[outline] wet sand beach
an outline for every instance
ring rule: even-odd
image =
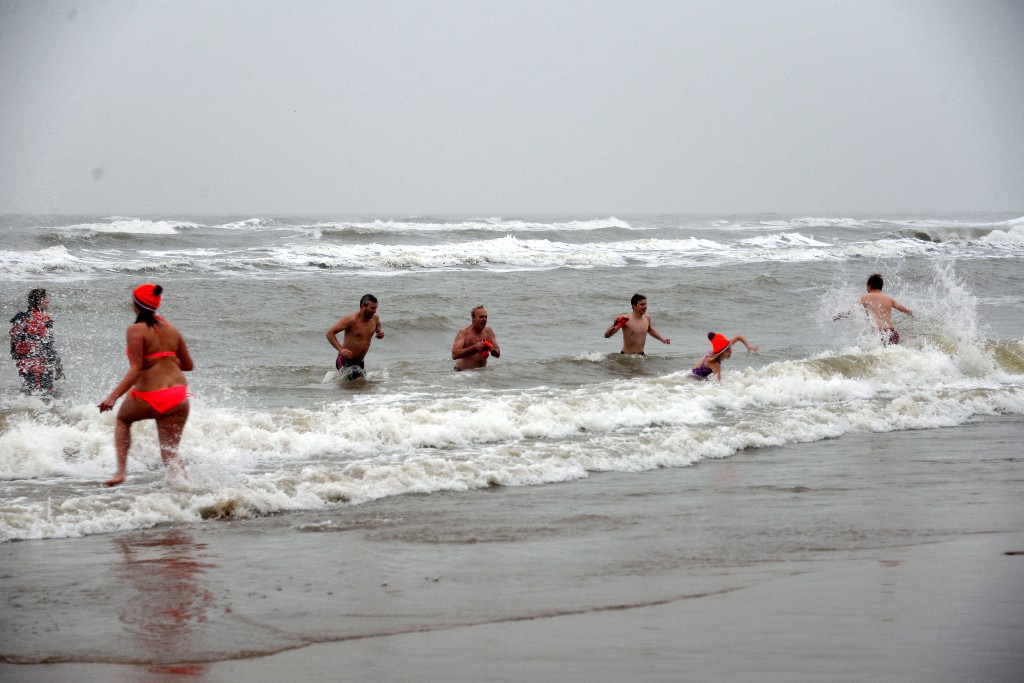
[[[0,676],[6,681],[452,680],[955,681],[1018,681],[1024,668],[1024,590],[1024,469],[1016,446],[1023,423],[1013,415],[948,429],[847,436],[840,440],[745,451],[726,460],[636,474],[606,473],[568,484],[404,496],[331,511],[158,528],[60,541],[10,543],[0,546],[5,620]]]

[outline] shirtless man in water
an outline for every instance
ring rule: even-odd
[[[377,313],[378,301],[372,294],[366,294],[360,299],[360,310],[342,318],[326,332],[326,338],[337,351],[336,367],[346,379],[355,379],[365,376],[364,367],[364,358],[369,349],[373,336],[379,339],[384,336]],[[343,342],[338,341],[337,336],[338,332],[344,332]]]
[[[610,338],[621,328],[623,333],[623,344],[620,354],[627,354],[644,355],[644,349],[647,335],[651,336],[665,344],[671,344],[670,338],[663,338],[653,326],[650,317],[647,313],[647,298],[641,294],[634,294],[631,300],[632,310],[630,314],[619,316],[605,332],[603,337]]]
[[[866,285],[867,293],[861,296],[858,301],[864,308],[875,328],[879,333],[883,345],[898,344],[900,340],[900,336],[892,324],[891,313],[893,308],[908,315],[913,315],[912,311],[881,291],[884,285],[883,277],[878,273],[870,275]],[[834,320],[848,317],[852,311],[848,310],[835,316]]]
[[[452,357],[455,361],[455,370],[460,371],[485,367],[489,356],[500,358],[500,349],[493,329],[487,326],[488,317],[486,309],[482,306],[478,306],[471,311],[471,324],[458,332],[452,347]]]

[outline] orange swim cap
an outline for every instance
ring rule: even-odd
[[[140,308],[154,312],[159,308],[161,301],[162,287],[159,285],[155,285],[147,283],[136,287],[133,291],[133,296],[135,304]]]
[[[729,339],[719,333],[709,333],[709,337],[712,345],[712,353],[717,354],[721,353],[727,349],[730,345]]]

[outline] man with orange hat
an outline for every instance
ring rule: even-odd
[[[651,318],[647,312],[647,300],[644,295],[637,293],[631,299],[632,312],[628,314],[621,315],[615,319],[611,325],[604,333],[604,338],[609,338],[621,329],[623,334],[623,343],[620,354],[644,355],[645,344],[647,335],[651,336],[665,344],[670,344],[672,340],[663,337],[652,325]]]
[[[342,318],[326,332],[326,338],[338,352],[336,367],[345,379],[352,380],[365,377],[364,358],[368,351],[373,337],[380,339],[384,336],[377,313],[378,301],[372,294],[366,294],[360,299],[360,310]],[[343,342],[339,342],[336,335],[340,332],[344,332]]]

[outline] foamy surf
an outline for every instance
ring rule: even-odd
[[[948,427],[1021,411],[1022,358],[1019,296],[1011,285],[1018,277],[1020,219],[963,221],[792,218],[512,220],[507,218],[374,220],[240,218],[167,220],[140,227],[132,217],[23,219],[7,224],[0,260],[1,298],[12,313],[24,305],[28,286],[48,286],[67,378],[51,398],[22,397],[13,363],[0,376],[0,539],[67,537],[146,527],[168,521],[193,522],[345,506],[407,493],[528,485],[577,479],[594,472],[683,467],[753,449],[869,433]],[[181,447],[192,485],[168,485],[152,424],[136,425],[127,484],[111,492],[100,484],[113,473],[113,415],[97,413],[96,402],[124,375],[123,330],[132,320],[129,293],[141,281],[161,282],[167,290],[164,310],[186,335],[196,361],[193,408]],[[380,297],[384,337],[370,348],[367,383],[337,383],[324,331],[369,291]],[[914,310],[914,317],[896,317],[903,345],[882,349],[860,314],[833,323],[835,312],[855,306],[867,273],[884,272],[887,291]],[[505,352],[482,372],[452,373],[450,343],[476,304],[486,304]],[[601,334],[635,291],[647,293],[658,329],[674,341],[669,347],[649,341],[645,359],[619,355],[621,338]],[[688,367],[705,352],[708,329],[747,334],[763,353],[729,360],[722,384],[692,380]],[[78,227],[94,224],[139,226],[138,234],[98,232]],[[173,235],[153,225],[175,222]]]
[[[661,467],[680,467],[750,449],[835,438],[843,434],[951,427],[985,416],[1024,413],[1024,346],[1016,340],[941,344],[925,342],[889,348],[853,348],[803,359],[780,360],[727,372],[722,383],[696,381],[683,371],[659,377],[621,380],[578,388],[541,388],[529,391],[471,391],[463,396],[410,395],[361,396],[355,401],[329,402],[315,408],[241,411],[196,401],[181,445],[191,482],[186,487],[167,487],[152,425],[136,425],[127,484],[112,493],[99,485],[113,467],[112,418],[88,406],[55,407],[38,412],[8,411],[0,445],[0,478],[12,484],[12,494],[0,507],[0,540],[76,536],[149,526],[162,522],[244,517],[359,503],[395,495],[562,482],[604,471],[638,472]],[[30,490],[41,485],[61,492],[43,501]],[[985,363],[964,358],[980,353]]]
[[[198,227],[195,223],[167,220],[153,220],[125,217],[110,217],[104,222],[79,223],[66,226],[62,229],[70,231],[84,231],[98,233],[144,235],[177,235],[180,231]]]
[[[62,239],[58,246],[0,251],[0,280],[19,281],[29,276],[81,280],[101,278],[113,273],[162,275],[263,273],[315,276],[326,270],[354,274],[408,275],[460,271],[533,271],[557,269],[625,268],[640,265],[653,268],[729,267],[742,264],[835,262],[852,263],[866,259],[1003,259],[1024,257],[1024,225],[1012,221],[983,225],[890,225],[885,229],[839,231],[827,221],[785,221],[760,225],[752,237],[744,233],[752,227],[730,229],[639,227],[616,220],[533,224],[527,229],[513,222],[382,224],[341,223],[347,231],[365,226],[369,240],[349,239],[347,233],[332,233],[330,226],[288,225],[266,219],[251,219],[212,227],[186,222],[121,219],[105,223],[83,223],[47,229],[61,235],[92,234],[90,240]],[[467,232],[478,229],[501,235],[466,240]],[[160,247],[126,244],[153,237]],[[644,229],[650,237],[621,239]],[[174,249],[167,248],[168,236],[173,235]]]

